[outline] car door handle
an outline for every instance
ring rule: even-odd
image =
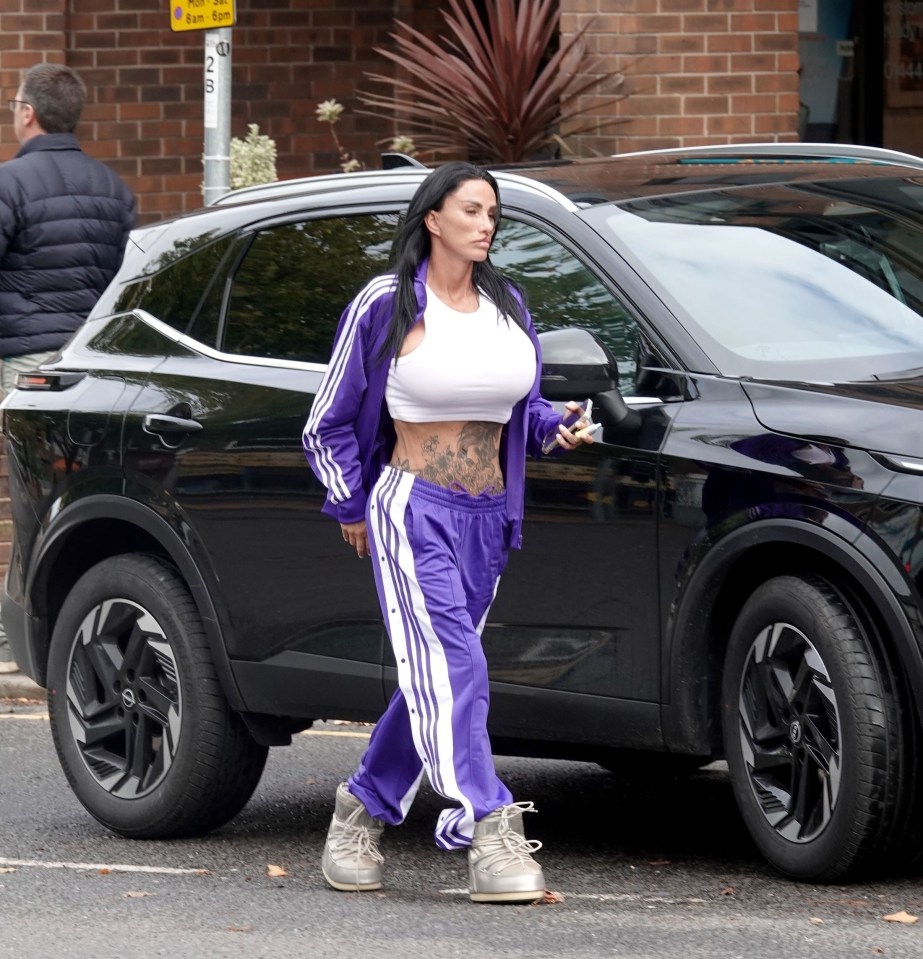
[[[161,414],[147,414],[143,420],[143,428],[145,432],[176,440],[180,435],[186,435],[198,432],[203,429],[203,425],[197,421],[193,419]]]

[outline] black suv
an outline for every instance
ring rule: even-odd
[[[544,346],[544,394],[554,402],[592,397],[604,432],[575,454],[528,464],[524,551],[513,555],[483,635],[492,678],[491,731],[497,751],[681,771],[724,757],[745,824],[767,859],[792,878],[831,880],[923,851],[920,752],[923,701],[923,159],[865,148],[770,145],[661,152],[497,170],[505,214],[491,258],[525,287]],[[86,323],[54,362],[20,381],[2,405],[16,537],[1,609],[17,661],[48,691],[53,734],[67,778],[90,814],[123,836],[189,836],[222,825],[248,802],[271,747],[320,718],[375,721],[397,682],[369,568],[344,546],[337,524],[319,513],[324,493],[303,458],[301,434],[343,307],[371,275],[385,271],[394,228],[426,169],[407,167],[278,183],[231,193],[206,210],[135,231],[123,267]]]

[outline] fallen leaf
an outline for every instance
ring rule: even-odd
[[[196,870],[194,874],[200,876],[205,876],[210,875],[210,871],[204,868]]]
[[[105,867],[98,870],[98,874],[106,876],[111,874],[111,870]]]
[[[243,926],[229,926],[227,931],[243,933],[248,933],[253,931],[252,925],[247,925]]]
[[[8,874],[17,872],[16,867],[0,867],[0,874]]]
[[[564,896],[560,893],[549,890],[545,890],[541,901],[547,904],[554,904],[564,902]]]
[[[814,925],[824,925],[824,920],[818,917],[811,917],[809,921]]]
[[[918,922],[918,917],[907,913],[907,912],[903,910],[896,913],[890,914],[882,917],[884,921],[901,923],[906,924],[914,924]]]
[[[652,867],[670,865],[673,863],[669,860],[664,859],[660,860],[653,860],[648,862],[647,864]]]
[[[156,894],[150,892],[142,891],[130,891],[123,894],[123,898],[142,898],[152,896]]]
[[[884,950],[880,947],[873,947],[871,950],[872,953],[876,955],[885,955]]]
[[[732,886],[728,886],[721,890],[721,895],[732,897],[737,894]]]
[[[285,869],[279,866],[268,863],[266,871],[266,876],[273,878],[283,878],[289,875]]]

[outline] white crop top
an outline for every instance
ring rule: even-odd
[[[513,406],[529,392],[536,374],[536,355],[531,339],[514,321],[500,318],[496,305],[481,292],[477,312],[460,313],[445,304],[427,287],[427,305],[424,313],[425,335],[414,350],[392,361],[386,387],[386,401],[392,419],[405,422],[474,421],[505,423],[509,421]]]

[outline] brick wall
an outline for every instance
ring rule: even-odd
[[[7,159],[15,153],[18,147],[13,130],[12,118],[6,115],[6,100],[15,96],[21,77],[22,70],[39,61],[65,62],[65,12],[66,0],[0,0],[0,87],[1,105],[4,112],[4,122],[0,123],[0,159]]]
[[[560,0],[565,35],[592,18],[589,49],[600,56],[604,73],[626,72],[628,97],[615,106],[604,105],[606,87],[591,102],[600,121],[595,130],[567,141],[578,154],[624,152],[639,149],[758,139],[796,140],[798,111],[797,0]],[[173,33],[169,28],[169,5],[162,0],[0,0],[0,78],[11,97],[23,68],[43,59],[70,63],[87,81],[91,96],[78,132],[87,151],[111,164],[137,192],[141,222],[201,206],[204,32]],[[388,46],[394,18],[406,19],[431,36],[441,32],[439,12],[421,0],[371,0],[352,6],[337,0],[237,0],[238,23],[232,32],[232,136],[244,137],[251,122],[277,141],[279,177],[285,178],[338,169],[330,128],[316,120],[315,109],[320,100],[336,98],[347,108],[336,129],[345,149],[374,167],[383,141],[398,131],[393,123],[357,114],[356,88],[371,88],[365,72],[392,73],[394,65],[375,53],[374,46]],[[16,152],[10,123],[0,128],[0,161]],[[602,122],[614,116],[621,122],[611,127]]]
[[[77,132],[86,151],[110,164],[137,193],[142,223],[202,206],[204,31],[173,33],[169,28],[169,5],[163,0],[0,0],[0,76],[9,97],[16,91],[22,69],[42,60],[66,62],[80,73],[89,87],[89,100]],[[378,165],[379,142],[397,132],[391,122],[357,115],[355,90],[365,85],[364,72],[392,73],[391,64],[374,52],[374,46],[386,44],[395,17],[431,26],[434,10],[414,12],[412,3],[401,0],[366,0],[352,8],[335,0],[237,0],[237,24],[232,31],[232,136],[244,137],[251,122],[276,141],[280,179],[339,169],[329,127],[315,119],[317,103],[335,97],[347,108],[336,129],[344,146],[371,168]],[[17,148],[9,122],[0,133],[0,160],[10,158]]]
[[[562,34],[572,34],[588,20],[594,20],[587,50],[602,59],[601,74],[626,74],[622,89],[629,95],[614,106],[598,108],[599,126],[588,134],[565,138],[577,154],[605,154],[725,142],[797,140],[798,124],[798,0],[562,0]],[[600,104],[615,88],[611,83],[601,88],[590,103]],[[606,126],[603,122],[615,116],[620,122]]]

